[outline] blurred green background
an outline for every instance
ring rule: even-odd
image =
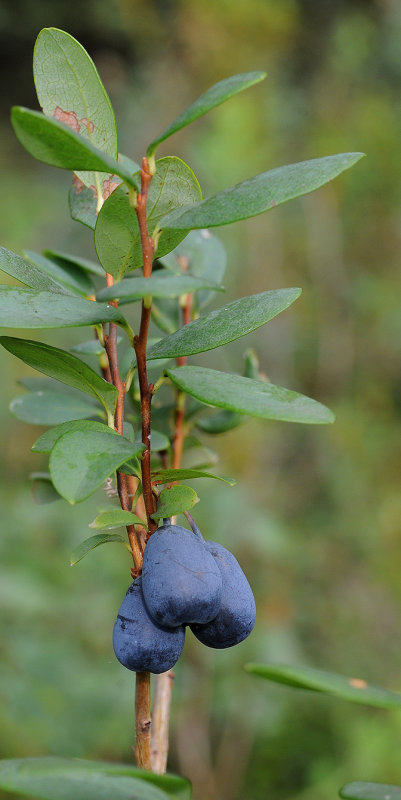
[[[400,715],[270,685],[243,672],[245,661],[275,660],[336,670],[392,688],[401,689],[399,647],[401,576],[399,563],[401,503],[399,488],[400,440],[400,270],[401,6],[397,0],[88,0],[80,5],[62,0],[2,0],[0,7],[1,135],[0,165],[2,184],[0,244],[18,251],[51,247],[93,257],[90,231],[69,219],[67,201],[70,176],[30,160],[13,137],[8,118],[11,103],[36,107],[31,66],[33,43],[41,27],[57,25],[77,37],[94,58],[117,113],[121,151],[138,161],[148,141],[211,84],[232,73],[265,68],[268,80],[208,115],[160,148],[160,155],[178,154],[192,166],[207,194],[275,166],[343,151],[364,151],[369,157],[324,189],[257,218],[217,231],[228,249],[227,299],[271,288],[301,285],[304,294],[287,312],[247,338],[199,359],[199,363],[240,372],[243,351],[249,346],[257,348],[263,370],[273,382],[306,393],[329,405],[338,414],[335,426],[319,427],[252,421],[235,431],[205,441],[220,455],[219,471],[237,477],[237,488],[197,483],[202,500],[195,514],[206,538],[219,540],[234,551],[247,573],[257,598],[257,625],[249,640],[233,650],[212,652],[188,636],[184,656],[176,668],[170,768],[193,779],[196,800],[304,800],[330,800],[344,782],[356,779],[401,783],[399,757]],[[130,761],[133,736],[133,677],[116,662],[111,649],[111,627],[129,579],[129,554],[115,545],[99,549],[72,570],[69,566],[70,550],[90,533],[87,527],[102,500],[101,493],[75,509],[60,502],[40,507],[33,503],[27,475],[46,463],[29,448],[42,430],[19,422],[7,411],[19,378],[30,370],[1,350],[1,504],[0,577],[1,629],[0,749],[2,757],[54,754]],[[66,347],[80,338],[78,333],[48,332],[42,339]]]

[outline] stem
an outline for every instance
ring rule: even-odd
[[[136,676],[135,707],[136,729],[136,737],[135,756],[138,766],[144,769],[152,770],[150,746],[151,725],[150,706],[150,672],[138,672]]]

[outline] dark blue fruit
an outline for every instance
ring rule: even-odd
[[[129,587],[120,608],[113,630],[113,645],[115,654],[120,663],[130,670],[137,672],[147,671],[158,674],[169,670],[174,666],[181,654],[184,645],[185,631],[183,626],[168,630],[161,627],[150,617],[144,604],[141,585],[141,578],[137,578]]]
[[[220,649],[230,647],[237,644],[246,638],[254,627],[256,612],[255,603],[252,591],[244,574],[233,554],[221,545],[214,542],[206,542],[205,547],[211,553],[221,573],[223,589],[220,610],[214,619],[205,625],[193,624],[191,629],[197,638],[207,646]]]
[[[163,525],[152,534],[146,546],[143,560],[142,577],[142,586],[145,603],[150,614],[159,624],[169,627],[192,623],[206,623],[215,617],[220,607],[222,591],[222,580],[219,568],[215,560],[207,548],[199,532],[194,533],[180,526],[172,525],[169,520],[165,520]]]

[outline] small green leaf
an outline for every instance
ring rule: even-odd
[[[93,325],[103,322],[114,322],[127,329],[128,324],[119,310],[104,303],[99,303],[76,296],[57,294],[50,292],[18,287],[0,286],[0,323],[1,327],[20,328],[52,328],[75,327]]]
[[[317,424],[329,423],[334,421],[334,414],[319,402],[293,391],[267,383],[213,370],[208,368],[191,366],[184,366],[173,369],[167,369],[166,373],[179,388],[208,405],[219,407],[256,417],[286,421]]]
[[[112,435],[104,432],[72,431],[64,434],[57,440],[51,452],[49,463],[50,473],[55,487],[59,494],[72,504],[84,500],[103,484],[106,479],[127,460],[133,456],[141,453],[145,447],[141,442],[131,443],[116,433]]]
[[[31,489],[34,501],[39,505],[46,504],[62,499],[55,489],[51,481],[50,474],[45,472],[35,472],[30,474],[29,478],[32,482]]]
[[[48,275],[49,275],[69,290],[69,293],[78,294],[86,297],[94,293],[94,285],[89,275],[80,268],[67,262],[62,262],[55,259],[51,259],[33,251],[27,250],[24,254],[29,261]]]
[[[182,242],[171,252],[161,258],[161,263],[176,274],[180,275],[184,270],[188,270],[191,275],[212,281],[216,285],[222,284],[226,268],[227,258],[226,251],[221,241],[207,230],[195,230],[190,232]],[[193,307],[195,311],[199,311],[205,307],[214,296],[215,288],[211,290],[199,290],[193,298]]]
[[[247,671],[274,682],[288,685],[296,688],[312,690],[318,692],[339,697],[349,701],[382,708],[401,708],[401,694],[396,693],[370,685],[364,680],[360,678],[351,678],[333,673],[307,667],[293,667],[288,665],[272,664],[251,664],[244,666]]]
[[[139,186],[128,169],[111,157],[104,153],[62,122],[50,118],[39,112],[22,107],[14,106],[11,113],[11,122],[17,138],[25,149],[35,158],[44,163],[64,169],[76,171],[91,171],[118,175],[130,186],[138,190]]]
[[[67,264],[71,265],[85,271],[99,276],[104,277],[104,271],[99,264],[91,260],[85,258],[62,252],[46,249],[42,253],[43,255],[48,258],[63,266]]]
[[[213,281],[195,277],[191,275],[187,274],[179,276],[169,274],[164,272],[160,273],[156,272],[150,278],[138,277],[133,277],[120,281],[113,286],[100,290],[97,295],[97,299],[101,301],[107,300],[118,299],[122,302],[128,302],[132,300],[138,300],[146,296],[176,298],[184,294],[196,292],[200,290],[211,289],[214,291],[222,291],[222,287],[215,285]]]
[[[33,67],[35,84],[39,102],[45,114],[69,125],[73,130],[100,150],[116,160],[118,152],[117,129],[114,113],[108,96],[93,61],[79,42],[67,33],[56,28],[44,28],[37,37],[34,52]],[[94,185],[100,195],[102,180],[109,176],[105,175],[83,173],[78,176],[88,186]]]
[[[157,511],[150,516],[155,519],[168,518],[179,514],[192,508],[200,500],[193,488],[183,485],[175,485],[162,490],[160,494]]]
[[[215,435],[227,432],[236,428],[244,422],[245,418],[244,414],[223,409],[215,414],[206,417],[200,418],[196,420],[196,425],[199,429],[208,434]]]
[[[0,787],[10,792],[14,792],[43,800],[64,800],[72,798],[78,800],[131,800],[190,800],[191,794],[189,781],[178,776],[170,775],[159,776],[127,764],[90,761],[79,759],[50,756],[46,757],[0,760]]]
[[[363,157],[363,153],[346,153],[284,166],[258,175],[225,190],[198,203],[187,209],[173,211],[160,221],[160,228],[164,230],[171,229],[175,230],[205,228],[224,225],[258,215],[294,198],[304,195],[319,188],[352,166]]]
[[[87,554],[100,545],[111,542],[117,542],[126,546],[126,540],[119,534],[104,534],[98,534],[88,538],[79,544],[74,550],[70,557],[70,565],[73,566],[83,559]]]
[[[143,262],[139,228],[135,211],[130,205],[128,193],[124,187],[119,187],[110,196],[99,213],[95,231],[95,246],[100,263],[116,280],[120,280],[126,272],[142,266]],[[195,203],[203,197],[198,181],[190,167],[177,157],[167,157],[157,161],[157,172],[154,176],[149,187],[147,203],[147,222],[150,236],[158,228],[160,220],[171,210]],[[157,256],[165,255],[185,237],[186,231],[162,233],[157,245]],[[140,181],[140,172],[135,175],[136,182]]]
[[[266,77],[266,73],[258,71],[234,75],[213,85],[183,112],[163,131],[158,138],[152,141],[147,150],[147,154],[148,158],[153,157],[159,144],[164,141],[175,133],[207,113],[214,108],[239,93],[262,80]]]
[[[135,524],[139,524],[145,527],[147,523],[132,512],[116,508],[105,511],[98,514],[89,527],[97,529],[113,529]]]
[[[153,345],[148,352],[148,359],[167,357],[175,358],[214,349],[239,338],[262,326],[294,302],[301,293],[301,289],[292,288],[264,292],[237,300],[190,323]]]
[[[92,230],[95,229],[97,218],[97,194],[96,190],[86,187],[74,176],[73,181],[68,196],[68,201],[71,219],[80,222]]]
[[[65,351],[40,342],[5,336],[0,336],[0,343],[4,348],[30,366],[50,377],[88,394],[102,403],[105,409],[110,415],[114,414],[118,395],[116,387],[106,381],[84,362],[73,355]]]
[[[151,452],[158,452],[164,450],[168,450],[170,446],[170,441],[168,437],[163,433],[156,430],[152,426],[151,439]]]
[[[94,405],[90,401],[71,394],[58,391],[39,391],[21,395],[13,400],[9,407],[12,414],[20,420],[31,424],[44,425],[57,425],[67,421],[97,416],[104,417],[101,409]]]
[[[199,478],[212,478],[226,483],[231,486],[236,485],[236,479],[218,476],[204,471],[193,469],[167,469],[165,470],[156,470],[152,472],[152,478],[154,483],[168,483],[173,481],[194,479]]]
[[[339,796],[347,800],[401,800],[401,786],[378,783],[356,781],[347,784],[340,789]]]
[[[105,351],[104,347],[101,344],[98,339],[91,339],[91,340],[80,343],[71,347],[70,346],[70,351],[90,356],[97,356],[102,355]],[[118,337],[119,341],[121,341],[121,337]]]
[[[53,447],[58,440],[64,433],[76,431],[91,432],[99,432],[112,435],[116,432],[104,423],[82,419],[83,420],[74,420],[62,423],[48,430],[39,437],[32,446],[31,451],[38,453],[50,453]]]
[[[0,269],[7,274],[15,278],[27,286],[40,291],[42,290],[64,294],[68,294],[67,289],[51,276],[46,274],[39,268],[32,263],[26,260],[20,256],[0,246]]]

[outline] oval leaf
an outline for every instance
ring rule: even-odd
[[[75,356],[65,351],[40,342],[5,336],[0,336],[0,343],[4,348],[30,366],[50,377],[88,394],[100,402],[111,416],[115,410],[118,394],[116,387],[106,381],[84,362]]]
[[[32,482],[32,486],[31,489],[34,501],[39,505],[46,504],[62,499],[55,489],[51,481],[50,474],[45,472],[35,472],[30,474],[29,478]]]
[[[120,534],[98,534],[88,538],[82,542],[74,550],[70,557],[70,565],[73,566],[85,557],[87,554],[100,545],[111,542],[118,542],[126,547],[126,540]]]
[[[147,150],[147,155],[150,159],[154,154],[159,144],[180,130],[230,98],[262,80],[266,77],[266,72],[255,71],[234,75],[215,84],[204,93],[172,122],[149,146]]]
[[[288,685],[296,688],[312,690],[326,694],[336,696],[349,701],[377,707],[388,708],[401,707],[401,694],[396,693],[370,685],[364,680],[360,678],[351,678],[333,673],[307,667],[293,667],[288,665],[272,664],[246,664],[247,671],[274,682]]]
[[[221,285],[226,270],[227,256],[226,251],[221,241],[207,230],[194,230],[189,233],[185,239],[170,253],[162,257],[161,263],[176,274],[181,274],[184,269],[194,276],[213,281],[215,285]],[[205,307],[213,297],[215,289],[211,290],[198,291],[194,298],[193,308],[198,311]]]
[[[64,294],[68,294],[67,289],[60,283],[52,277],[44,272],[33,263],[26,260],[20,256],[0,246],[0,269],[7,274],[15,278],[27,286],[40,291],[42,290]]]
[[[74,395],[55,391],[38,391],[19,396],[12,401],[9,407],[12,414],[20,420],[31,424],[44,425],[57,425],[71,420],[82,419],[97,416],[103,417],[103,412],[89,401]]]
[[[112,435],[116,432],[104,423],[82,419],[83,420],[74,420],[60,424],[50,429],[44,433],[36,440],[31,449],[35,453],[50,453],[53,447],[58,440],[64,433],[76,431],[91,432],[99,432]]]
[[[302,162],[274,169],[256,176],[227,189],[196,204],[192,208],[172,211],[159,223],[162,230],[171,229],[175,230],[205,228],[219,226],[258,215],[292,199],[306,194],[320,187],[356,163],[365,154],[359,153],[346,153]]]
[[[185,779],[171,775],[158,776],[127,764],[88,761],[81,759],[71,759],[52,756],[48,757],[13,759],[0,761],[0,787],[8,791],[48,800],[65,800],[72,797],[78,800],[130,800],[137,798],[144,800],[170,800],[175,797],[184,800],[190,800],[190,784]]]
[[[118,299],[122,302],[128,302],[131,300],[138,300],[146,296],[175,298],[185,294],[207,289],[213,289],[213,291],[223,291],[222,287],[217,286],[212,280],[207,280],[187,274],[180,276],[155,272],[150,278],[140,277],[134,277],[122,280],[113,286],[101,290],[97,295],[97,299],[101,301],[107,300]]]
[[[51,452],[49,463],[50,474],[55,487],[59,494],[72,504],[84,500],[103,484],[106,479],[120,466],[131,457],[142,452],[144,448],[142,442],[131,443],[115,432],[113,436],[104,432],[73,431],[63,434],[55,444]]]
[[[15,135],[25,149],[36,159],[52,166],[75,171],[92,171],[118,175],[130,186],[139,190],[138,182],[133,177],[129,169],[111,157],[104,153],[62,122],[50,118],[41,113],[23,107],[13,106],[11,114],[11,120]]]
[[[294,302],[301,293],[301,289],[292,288],[264,292],[237,300],[190,323],[161,340],[150,348],[148,352],[148,359],[167,357],[175,358],[214,349],[239,338],[262,326]]]
[[[36,89],[39,102],[46,115],[64,122],[85,139],[87,139],[101,151],[116,159],[118,152],[117,130],[115,118],[111,103],[92,60],[80,43],[69,34],[56,28],[44,28],[38,35],[34,49],[33,70]],[[88,186],[95,185],[98,195],[103,193],[102,182],[109,177],[98,173],[80,173],[79,177]]]
[[[120,280],[126,272],[141,266],[143,262],[139,228],[135,211],[130,204],[127,191],[121,186],[105,202],[98,216],[95,232],[95,245],[99,261],[107,272],[113,275],[116,280]],[[198,181],[190,167],[177,157],[167,157],[157,161],[157,172],[154,176],[149,187],[147,203],[147,219],[150,236],[159,225],[159,221],[171,210],[195,203],[203,197]],[[161,235],[157,247],[157,255],[161,256],[172,250],[184,238],[186,231],[172,233],[168,232]],[[136,181],[140,181],[140,173],[136,173]]]
[[[193,469],[182,469],[176,469],[156,470],[152,472],[153,483],[157,484],[160,483],[168,483],[173,481],[194,479],[199,478],[211,478],[224,482],[233,487],[236,483],[236,479],[218,476],[204,471]]]
[[[38,329],[72,327],[95,325],[102,322],[114,322],[129,330],[128,324],[118,309],[105,303],[97,303],[77,296],[65,295],[19,287],[0,286],[0,326],[14,328],[34,328]]]
[[[62,265],[69,264],[79,268],[80,270],[104,277],[104,272],[101,266],[97,263],[91,260],[70,254],[62,252],[47,249],[42,252],[44,256]]]
[[[320,424],[333,422],[335,418],[330,410],[318,402],[296,392],[268,383],[217,371],[207,368],[191,366],[185,366],[172,369],[166,369],[166,373],[179,388],[208,405],[219,407],[260,418],[305,423]]]
[[[94,286],[93,282],[86,272],[74,265],[67,263],[63,263],[55,259],[51,259],[44,256],[33,251],[28,250],[23,253],[33,264],[55,279],[69,290],[69,293],[78,294],[87,297],[94,293]]]
[[[162,490],[159,498],[157,511],[150,516],[155,519],[168,518],[179,514],[191,509],[200,500],[193,488],[183,485],[175,485]]]
[[[132,512],[116,508],[117,509],[112,509],[99,513],[89,527],[97,529],[113,529],[135,524],[139,524],[146,527],[147,523]]]
[[[347,784],[339,791],[339,796],[348,800],[401,800],[401,786],[378,783],[356,781]]]

